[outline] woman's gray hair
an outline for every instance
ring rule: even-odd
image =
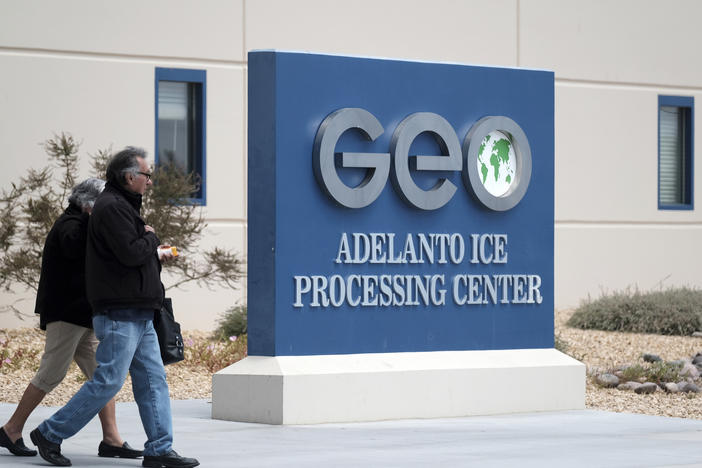
[[[98,196],[103,190],[106,182],[97,178],[89,178],[74,186],[68,200],[69,202],[78,206],[81,208],[92,208]]]
[[[108,164],[106,170],[106,174],[107,180],[120,186],[124,186],[126,183],[125,175],[129,173],[135,175],[139,172],[140,168],[137,158],[146,159],[147,153],[143,148],[129,146],[113,155]]]

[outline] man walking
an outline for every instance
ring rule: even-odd
[[[190,468],[200,465],[196,459],[181,457],[172,448],[172,423],[169,394],[164,367],[160,355],[157,337],[152,325],[155,310],[160,309],[165,292],[160,280],[161,265],[157,249],[160,243],[153,228],[145,223],[140,214],[142,195],[152,183],[144,149],[128,147],[111,157],[107,167],[107,185],[95,204],[89,221],[86,257],[86,280],[87,296],[93,310],[93,327],[99,342],[96,354],[98,366],[91,381],[86,382],[71,400],[29,434],[44,460],[59,466],[70,466],[70,461],[61,454],[60,445],[64,439],[72,436],[88,423],[95,415],[120,389],[129,370],[131,375],[133,392],[147,438],[142,466],[162,468]],[[173,255],[165,252],[160,260],[169,260]]]
[[[23,428],[29,416],[47,394],[53,390],[65,377],[70,365],[73,360],[88,379],[92,378],[96,366],[95,353],[98,342],[92,330],[92,312],[86,296],[85,275],[86,240],[89,215],[98,196],[103,190],[105,182],[95,178],[90,178],[73,187],[66,210],[55,222],[46,239],[42,255],[42,265],[37,294],[35,311],[40,317],[40,328],[46,331],[45,349],[38,371],[27,387],[17,407],[9,420],[0,430],[0,444],[16,456],[35,456],[37,452],[26,447],[22,437]],[[139,458],[143,451],[133,449],[120,437],[115,420],[115,402],[112,398],[99,413],[103,436],[98,448],[98,455],[105,457]]]

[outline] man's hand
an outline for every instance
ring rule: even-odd
[[[149,225],[144,225],[145,231],[147,232],[151,232],[155,234],[155,230]]]
[[[163,263],[170,261],[178,256],[176,248],[169,245],[160,245],[157,250],[159,260]]]

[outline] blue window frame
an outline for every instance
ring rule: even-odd
[[[658,207],[662,210],[692,210],[694,206],[693,188],[694,144],[694,98],[677,96],[659,96],[658,101]]]
[[[156,137],[155,152],[155,163],[173,162],[186,173],[194,172],[200,183],[198,190],[192,194],[192,202],[206,205],[206,71],[189,69],[155,68],[155,133]]]

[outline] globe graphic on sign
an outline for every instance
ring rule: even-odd
[[[516,157],[513,146],[511,142],[511,138],[501,131],[491,131],[483,140],[479,148],[477,160],[478,170],[480,180],[487,191],[492,195],[498,197],[506,194],[514,182],[516,170]]]

